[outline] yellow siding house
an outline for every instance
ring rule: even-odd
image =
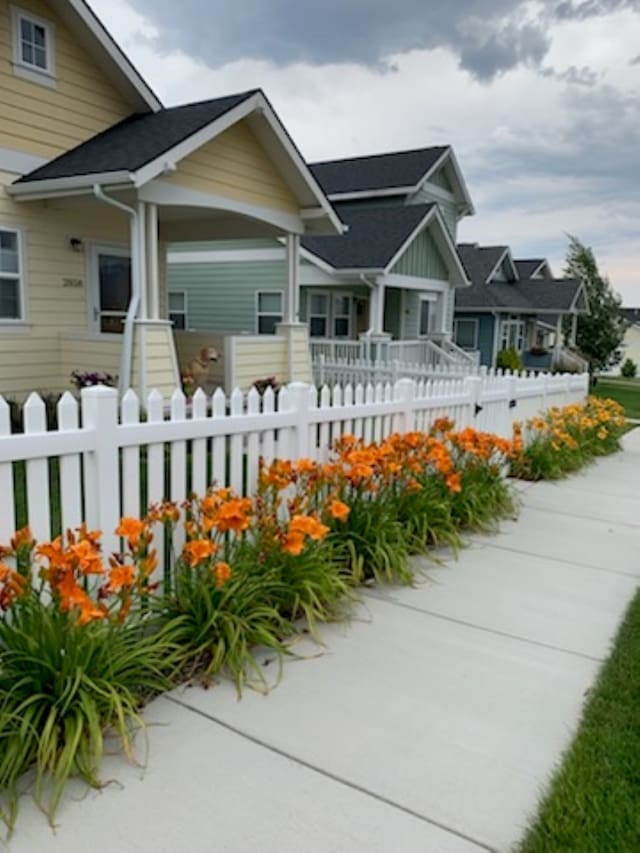
[[[118,376],[121,390],[131,386],[145,394],[155,386],[166,395],[179,385],[180,367],[167,300],[165,255],[167,243],[275,237],[286,240],[289,273],[285,319],[264,353],[255,339],[235,341],[228,351],[239,363],[232,375],[244,378],[278,372],[278,379],[307,378],[306,329],[297,322],[299,245],[302,234],[340,234],[343,226],[262,91],[257,90],[166,110],[83,0],[0,0],[0,393],[23,396],[32,390],[68,389],[72,370],[109,372]]]

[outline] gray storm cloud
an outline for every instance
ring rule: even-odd
[[[461,66],[479,80],[488,81],[501,72],[522,64],[540,65],[549,47],[548,31],[554,20],[574,18],[583,19],[627,7],[640,9],[640,0],[549,0],[532,4],[517,0],[379,0],[325,0],[321,3],[302,3],[296,0],[184,0],[177,6],[174,0],[131,0],[132,4],[156,24],[160,32],[157,47],[167,49],[179,47],[214,68],[241,59],[262,59],[284,65],[298,61],[317,65],[350,62],[381,66],[387,57],[414,49],[447,47],[457,54]]]

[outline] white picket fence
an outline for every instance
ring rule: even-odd
[[[397,360],[375,360],[336,357],[331,359],[321,354],[313,363],[314,380],[317,385],[334,384],[347,385],[389,383],[394,384],[402,378],[410,378],[419,381],[459,378],[480,374],[481,370],[478,364],[466,362],[457,362],[434,364],[424,361],[413,362]]]
[[[33,393],[24,406],[24,433],[12,434],[8,405],[0,396],[0,543],[7,542],[16,528],[15,508],[23,493],[18,463],[23,463],[28,522],[36,539],[47,540],[52,534],[52,504],[60,506],[61,529],[74,528],[83,521],[103,531],[105,552],[111,552],[120,546],[114,531],[121,516],[144,514],[149,504],[166,499],[182,502],[190,492],[203,493],[210,484],[228,485],[241,494],[250,494],[255,488],[260,460],[310,458],[327,459],[334,440],[350,432],[368,441],[379,440],[395,431],[427,430],[435,418],[448,415],[461,428],[468,425],[509,437],[514,419],[523,420],[548,407],[583,400],[588,388],[587,375],[540,376],[534,377],[498,376],[472,377],[417,383],[410,379],[376,385],[317,388],[296,382],[274,394],[269,388],[262,397],[253,389],[246,397],[237,389],[228,399],[220,389],[209,399],[199,390],[190,405],[178,390],[167,404],[155,390],[149,395],[142,414],[139,398],[130,390],[119,403],[116,389],[98,387],[83,389],[80,403],[70,394],[65,394],[58,405],[58,430],[47,431],[44,401]]]

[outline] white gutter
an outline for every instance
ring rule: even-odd
[[[135,209],[105,194],[100,184],[94,184],[93,193],[96,199],[128,214],[131,219],[131,246],[132,278],[131,298],[125,319],[120,372],[118,387],[121,396],[125,393],[130,384],[132,362],[134,323],[140,303],[141,278],[140,273],[140,249],[137,245],[140,237],[138,223],[138,214]]]

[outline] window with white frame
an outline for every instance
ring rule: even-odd
[[[309,301],[308,311],[309,329],[310,337],[319,337],[324,338],[328,337],[329,327],[329,296],[325,293],[311,292],[308,297]]]
[[[349,338],[351,334],[351,325],[352,301],[350,296],[340,295],[335,295],[333,302],[333,333],[335,338]]]
[[[22,279],[21,244],[20,233],[16,230],[0,227],[0,321],[18,321],[23,319],[22,292]]]
[[[466,350],[476,350],[478,347],[478,320],[469,318],[462,318],[454,320],[454,339],[457,346]]]
[[[284,295],[282,290],[277,291],[259,291],[257,294],[257,328],[258,334],[275,334],[277,324],[281,323],[283,319],[283,309]]]
[[[519,353],[524,352],[525,322],[512,315],[502,320],[501,323],[500,346],[501,350],[515,349]]]
[[[55,77],[55,28],[52,22],[40,18],[28,11],[13,6],[12,10],[13,28],[13,54],[16,73],[26,72],[35,75],[45,76],[51,78]]]
[[[171,291],[168,296],[169,308],[169,320],[172,322],[175,329],[183,330],[187,328],[187,296],[185,291]]]

